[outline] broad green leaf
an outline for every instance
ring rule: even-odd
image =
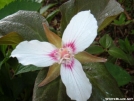
[[[107,63],[109,62],[105,63],[106,67],[111,74],[115,79],[120,87],[121,86],[122,86],[130,82],[131,80],[131,76],[127,73],[128,72],[124,70],[120,67],[111,63]]]
[[[0,9],[4,7],[6,5],[15,0],[0,0]]]
[[[99,27],[98,30],[98,32],[102,30],[103,29],[113,21],[118,15],[114,15],[116,16],[111,16],[106,18]],[[107,13],[106,14],[107,16]]]
[[[127,55],[119,48],[114,46],[112,47],[108,50],[108,53],[112,56],[116,58],[118,58],[122,59],[127,60]]]
[[[2,44],[8,45],[17,44],[21,42],[22,40],[23,42],[23,39],[19,34],[15,32],[10,32],[12,33],[7,34],[0,38],[0,45],[4,45]]]
[[[123,12],[123,8],[121,7],[119,3],[118,3],[114,0],[87,0],[89,1],[85,0],[81,1],[82,0],[69,0],[69,1],[63,4],[60,8],[60,10],[62,14],[61,28],[61,32],[63,32],[69,22],[74,15],[79,12],[85,10],[89,10],[90,8],[91,12],[92,13],[93,13],[96,18],[98,22],[98,25],[99,27],[104,26],[100,29],[99,30],[99,31],[108,25],[119,13]],[[105,20],[108,22],[105,23],[101,23]],[[108,20],[105,19],[108,18]]]
[[[45,18],[35,11],[21,11],[23,10],[19,11],[11,15],[7,16],[7,17],[2,19],[1,21],[0,19],[0,35],[6,35],[8,33],[12,32],[16,32],[20,35],[26,40],[31,40],[36,39],[41,41],[46,40],[46,38],[42,23],[43,23],[43,22],[47,24],[47,22]]]
[[[104,50],[101,46],[95,45],[91,45],[90,47],[85,50],[91,54],[99,54],[104,52]]]
[[[0,15],[1,13],[0,18],[1,19],[5,17],[18,11],[19,10],[24,10],[35,11],[39,10],[39,9],[41,6],[42,5],[36,2],[23,0],[14,0],[16,1],[12,2],[4,7],[4,8],[0,10]]]
[[[107,49],[108,48],[113,44],[113,41],[111,37],[107,34],[104,35],[104,36],[100,38],[99,42],[103,47]]]
[[[134,61],[133,63],[134,60],[133,56],[131,54],[127,54],[119,48],[114,46],[112,47],[108,50],[108,53],[115,58],[123,59],[123,60],[131,65],[134,65]],[[126,47],[125,49],[127,49]]]
[[[43,69],[32,65],[24,66],[20,64],[19,64],[16,71],[15,70],[15,75],[17,75],[23,73],[34,71]]]
[[[116,82],[109,73],[106,69],[104,65],[99,63],[91,63],[84,66],[82,67],[84,68],[88,78],[89,78],[91,83],[93,87],[93,92],[89,100],[87,101],[106,101],[105,98],[110,98],[123,97],[120,91]],[[37,77],[35,82],[33,96],[33,100],[31,101],[71,101],[69,97],[67,96],[65,87],[62,82],[60,78],[60,77],[55,80],[52,82],[42,87],[38,87],[38,85],[45,77],[48,69],[46,68],[44,68],[44,69],[40,71]]]

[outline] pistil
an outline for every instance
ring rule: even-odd
[[[71,60],[71,59],[74,55],[66,48],[60,48],[58,52],[59,62],[57,63],[62,64],[60,63],[65,63]]]

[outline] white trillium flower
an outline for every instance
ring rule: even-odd
[[[82,66],[80,62],[76,59],[75,60],[74,55],[80,52],[85,50],[94,40],[97,34],[97,28],[98,28],[96,19],[94,17],[90,12],[91,11],[81,11],[73,17],[65,30],[63,34],[62,41],[62,47],[60,48],[58,48],[52,44],[48,42],[42,42],[35,40],[29,41],[25,41],[21,42],[11,54],[12,57],[17,57],[17,58],[19,62],[20,63],[24,65],[30,65],[30,64],[34,65],[38,67],[45,67],[53,65],[55,63],[61,64],[60,73],[62,81],[66,87],[67,93],[67,94],[72,100],[81,101],[87,101],[91,95],[92,91],[92,86],[82,68]]]

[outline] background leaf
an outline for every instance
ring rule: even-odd
[[[111,63],[107,63],[109,62],[105,63],[106,66],[108,70],[115,79],[120,87],[121,86],[122,86],[130,82],[131,80],[131,76],[127,73],[128,72],[124,70],[120,67]]]
[[[0,56],[1,57],[3,57],[4,54],[4,58],[0,59],[0,70],[3,64],[6,64],[7,60],[8,60],[11,53],[11,50],[7,49],[7,46],[3,45],[4,46],[0,47],[2,50],[1,49],[0,51],[4,51],[2,56]],[[2,49],[2,48],[3,48],[4,49]],[[0,53],[0,55],[1,55],[1,54]]]
[[[40,14],[42,14],[48,10],[50,8],[56,5],[56,3],[52,3],[54,4],[50,4],[46,5],[40,9]]]
[[[21,11],[23,10],[19,11],[11,15],[4,18],[5,19],[0,20],[0,35],[6,35],[8,33],[12,32],[16,32],[20,35],[26,40],[31,40],[36,39],[41,41],[46,40],[46,38],[44,30],[42,24],[43,22],[47,24],[48,24],[45,18],[35,11]]]
[[[23,39],[19,34],[15,32],[12,32],[0,38],[0,45],[7,44],[8,45],[17,44],[21,42],[22,40],[23,42]]]
[[[112,47],[108,50],[108,53],[112,56],[116,58],[118,58],[122,59],[127,60],[127,55],[119,48],[114,46]]]
[[[107,34],[104,35],[104,36],[100,38],[99,43],[105,48],[109,48],[113,43],[113,41],[111,37]]]
[[[106,69],[104,65],[99,63],[89,63],[91,64],[87,64],[82,68],[84,68],[87,75],[93,87],[93,92],[91,98],[87,101],[106,101],[105,98],[111,98],[122,97],[122,95],[115,80],[112,77]],[[69,97],[67,96],[66,92],[65,87],[62,82],[60,78],[60,77],[55,80],[47,85],[39,88],[38,85],[45,77],[48,69],[46,68],[44,68],[44,69],[40,71],[36,79],[34,88],[33,97],[33,101],[71,101]]]
[[[4,7],[6,5],[15,0],[0,0],[0,9]]]
[[[96,45],[92,45],[85,50],[91,54],[99,54],[104,52],[104,49],[100,46]]]
[[[130,53],[134,50],[131,48],[133,48],[131,44],[130,46],[130,43],[127,37],[125,40],[120,39],[119,42],[120,48],[127,53],[132,54]]]
[[[0,18],[1,19],[5,17],[18,11],[19,10],[24,10],[35,11],[39,10],[39,9],[41,6],[42,5],[36,2],[31,1],[33,0],[30,1],[24,0],[16,0],[7,5],[2,9],[0,11],[0,15],[1,13]]]
[[[56,9],[56,10],[52,12],[48,15],[46,19],[47,19],[48,23],[49,22],[54,18],[57,13],[59,13],[59,9]]]
[[[16,71],[15,70],[15,75],[17,75],[23,73],[34,71],[42,69],[42,68],[37,67],[32,65],[24,66],[20,64],[19,64]]]
[[[62,14],[61,28],[61,32],[63,32],[69,22],[74,15],[79,12],[85,10],[89,10],[90,8],[91,12],[92,13],[93,13],[96,18],[98,22],[99,27],[102,26],[100,30],[99,28],[99,31],[108,25],[119,13],[123,12],[123,10],[120,5],[119,3],[118,3],[114,0],[87,0],[89,1],[85,0],[83,0],[81,3],[81,0],[71,0],[63,4],[60,8],[60,10]],[[102,23],[105,19],[106,20],[107,17],[109,19],[106,22]]]

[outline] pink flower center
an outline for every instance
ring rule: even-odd
[[[60,48],[57,53],[58,58],[58,62],[59,64],[63,63],[70,62],[70,61],[74,56],[71,51],[68,50],[70,49],[64,48]]]
[[[70,64],[73,58],[74,58],[74,54],[70,48],[61,48],[57,49],[53,51],[49,54],[48,55],[54,60],[60,64],[62,63],[65,64]]]

